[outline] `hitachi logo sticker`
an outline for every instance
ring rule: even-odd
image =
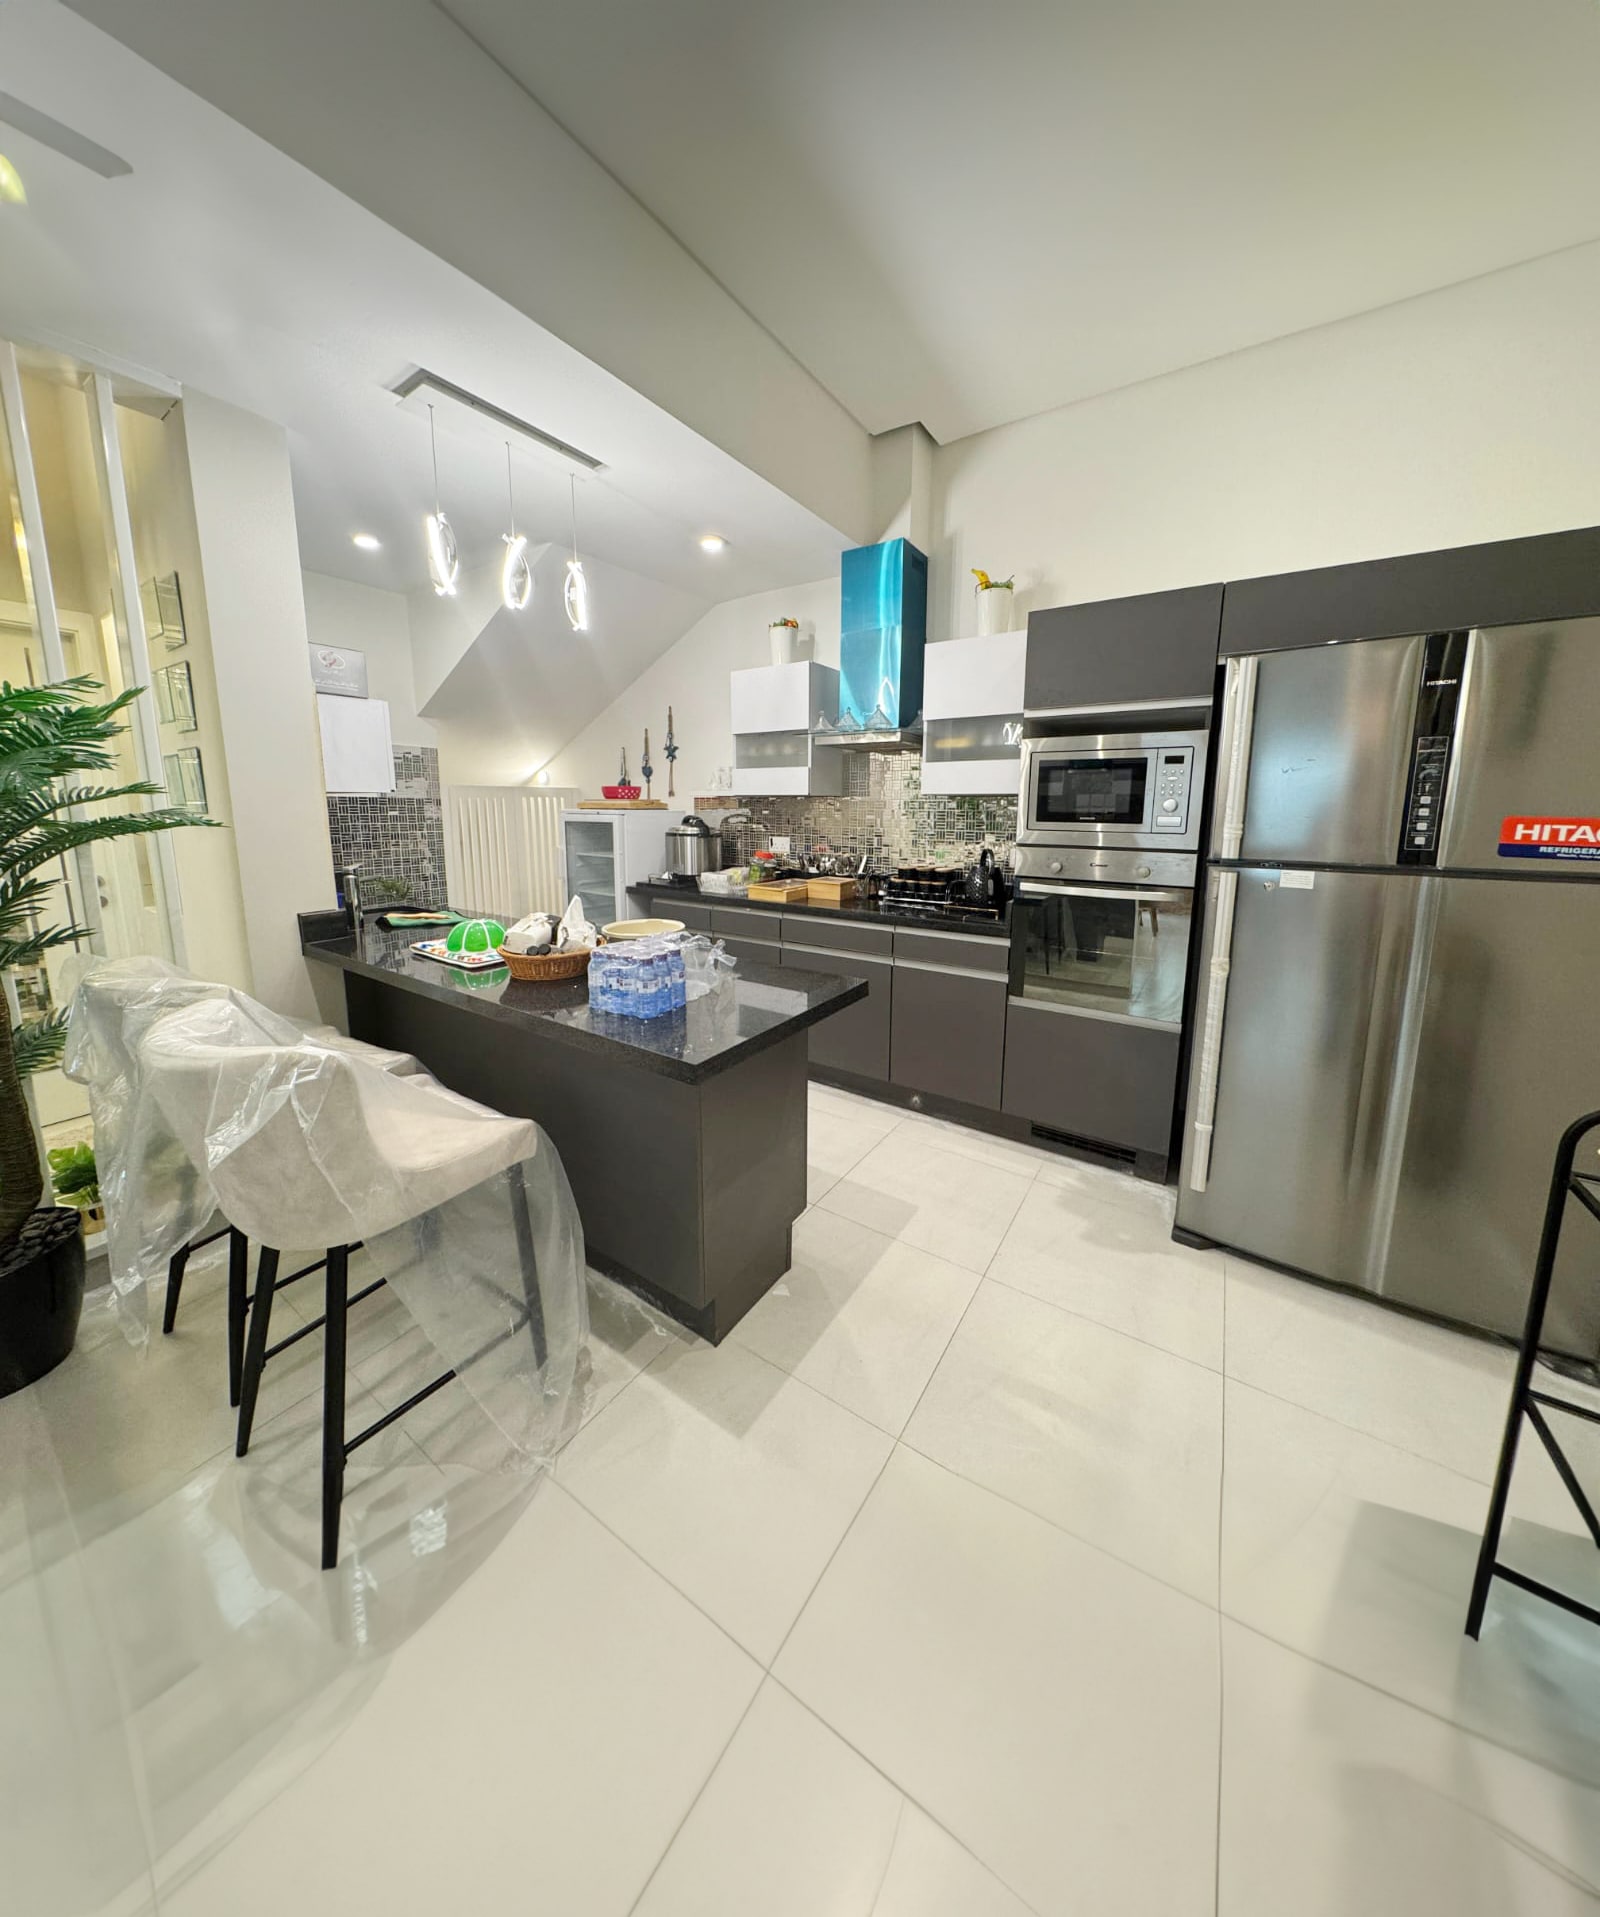
[[[1502,823],[1498,850],[1501,857],[1510,857],[1588,861],[1600,861],[1600,818],[1506,817]]]

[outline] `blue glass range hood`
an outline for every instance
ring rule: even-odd
[[[927,600],[927,558],[904,538],[846,551],[841,560],[840,708],[835,732],[817,735],[828,742],[863,749],[909,750],[918,744],[922,706]]]

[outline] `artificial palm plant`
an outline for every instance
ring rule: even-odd
[[[93,679],[78,678],[38,687],[0,686],[0,973],[39,960],[47,951],[88,938],[84,926],[41,922],[55,881],[45,873],[65,854],[99,841],[216,822],[173,808],[112,812],[83,809],[160,794],[164,788],[145,782],[101,786],[80,781],[115,766],[111,743],[123,729],[118,717],[143,689],[134,688],[100,704],[88,696],[103,690]],[[23,1093],[23,1078],[57,1063],[64,1043],[66,1012],[61,1008],[14,1028],[0,1005],[0,1263],[18,1240],[43,1196],[43,1172]]]

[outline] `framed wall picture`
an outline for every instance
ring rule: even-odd
[[[149,648],[154,651],[159,645],[169,650],[178,650],[186,644],[187,636],[178,574],[174,572],[142,582],[140,589],[141,603]]]
[[[186,660],[156,668],[152,675],[160,721],[186,733],[198,730],[190,663]]]
[[[201,753],[198,747],[188,747],[162,757],[168,804],[201,816],[206,812],[206,792]]]

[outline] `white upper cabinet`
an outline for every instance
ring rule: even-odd
[[[947,641],[926,647],[924,671],[924,723],[922,787],[928,793],[1005,794],[1017,792],[1020,766],[1026,630],[985,637]]]
[[[736,734],[810,730],[821,710],[831,723],[838,709],[838,670],[810,660],[734,671],[731,675],[731,730]]]

